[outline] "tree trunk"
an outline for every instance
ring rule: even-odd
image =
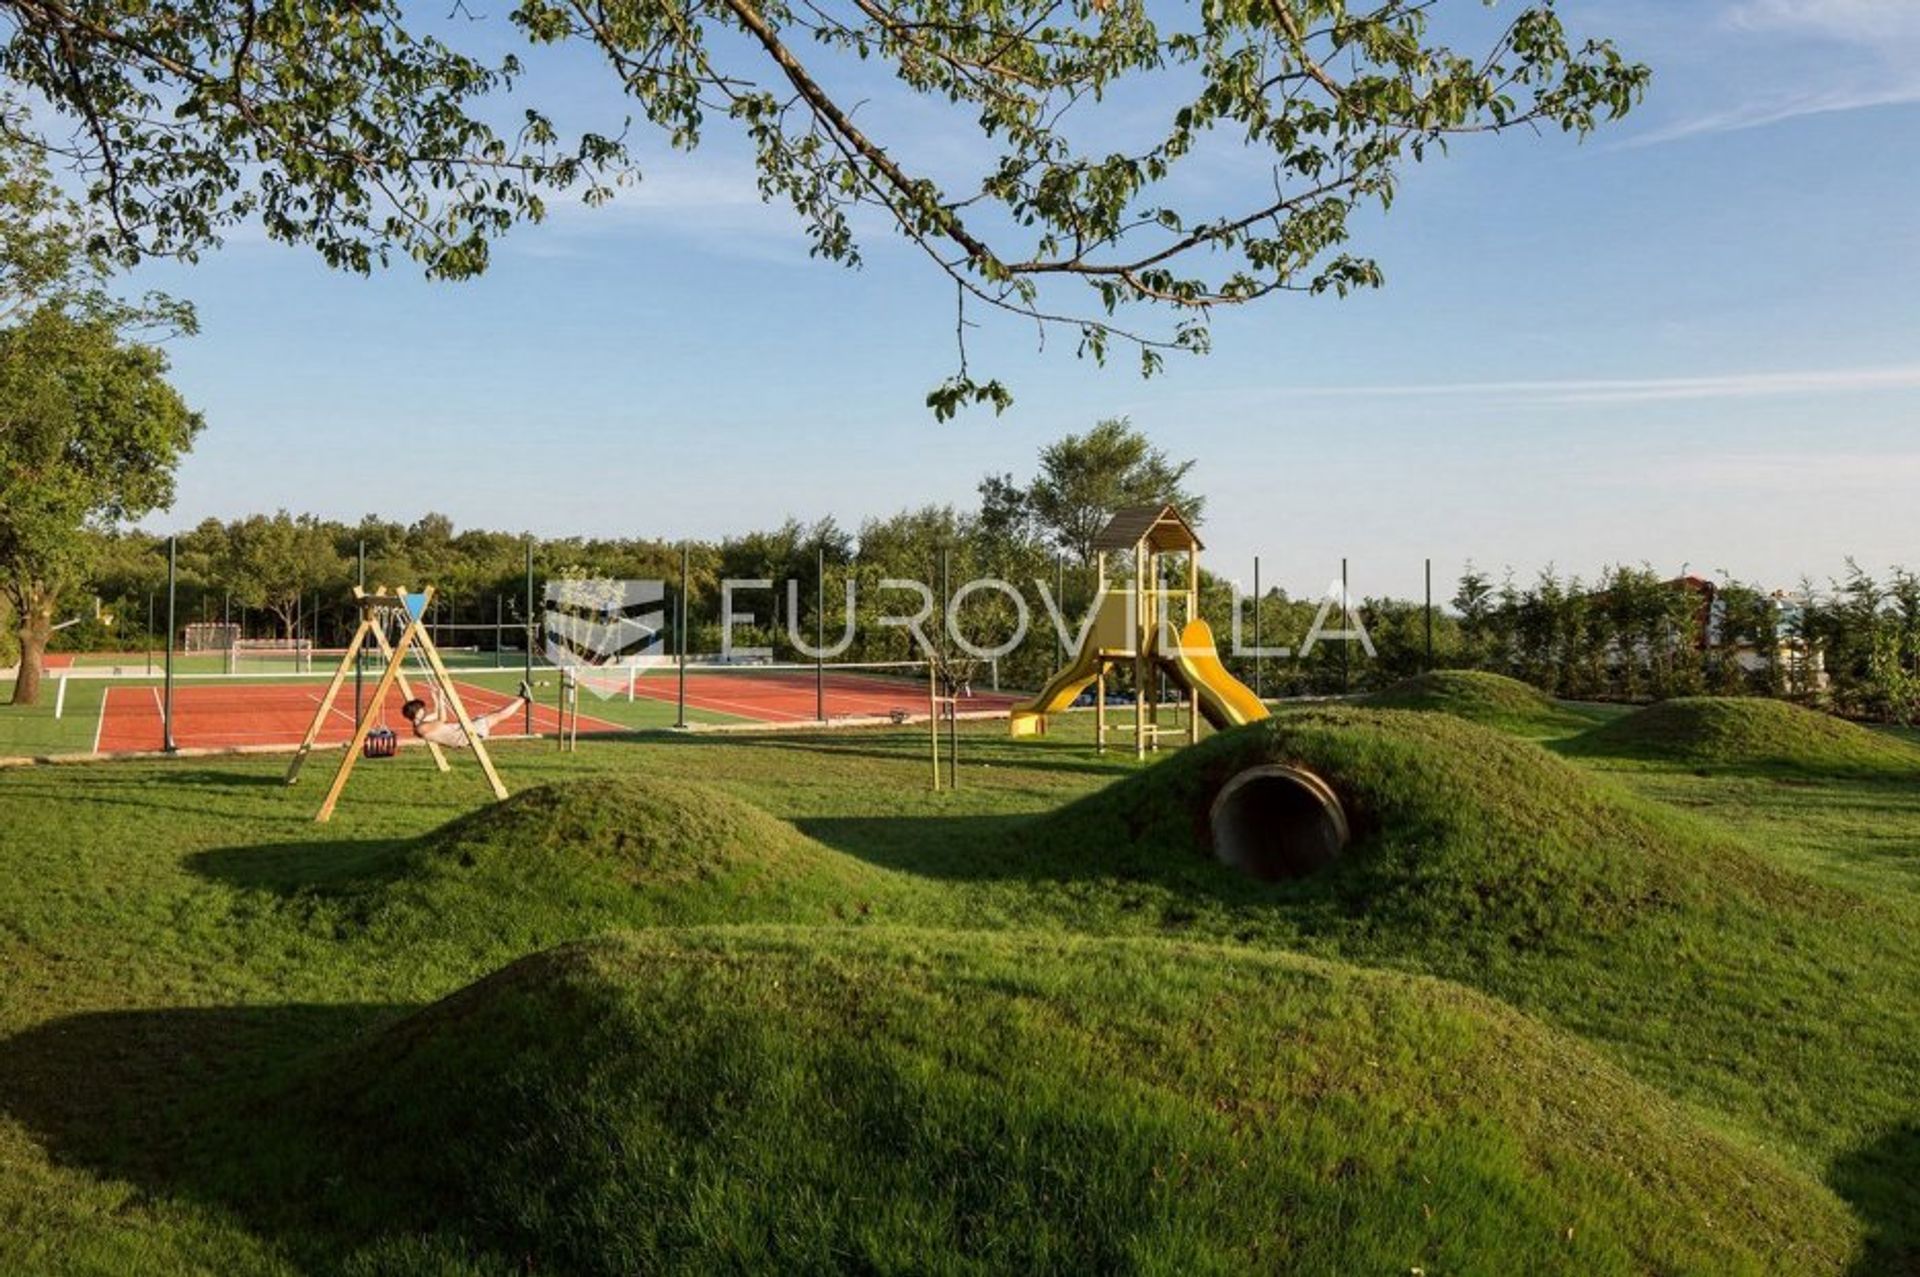
[[[14,686],[11,704],[18,706],[30,706],[38,703],[46,647],[52,634],[52,601],[31,600],[23,610],[19,633],[21,652],[20,665]]]

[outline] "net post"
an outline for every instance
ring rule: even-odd
[[[67,672],[62,671],[57,679],[57,688],[53,716],[56,721],[63,717],[65,699],[67,690],[68,678]]]

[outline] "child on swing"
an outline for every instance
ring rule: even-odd
[[[401,712],[417,738],[451,748],[461,748],[469,745],[469,737],[456,718],[450,718],[445,713],[438,685],[436,681],[432,687],[433,704],[430,710],[425,701],[416,697],[404,703]],[[470,717],[474,732],[481,740],[489,738],[494,726],[521,712],[531,699],[531,689],[524,679],[519,685],[516,699],[505,706],[488,714]]]

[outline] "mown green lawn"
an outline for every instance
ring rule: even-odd
[[[624,1262],[558,1202],[504,1196],[492,1204],[581,1270],[644,1271],[663,1254],[806,1255],[806,1267],[910,1267],[915,1230],[997,1228],[984,1269],[1090,1262],[1121,1268],[1358,1271],[1391,1255],[1402,1271],[1642,1271],[1663,1261],[1713,1271],[1712,1233],[1794,1226],[1739,1212],[1747,1175],[1803,1177],[1853,1222],[1856,1273],[1899,1272],[1914,1262],[1920,1167],[1920,787],[1869,779],[1713,775],[1649,762],[1577,760],[1609,793],[1639,795],[1626,838],[1669,830],[1683,847],[1733,838],[1762,865],[1755,891],[1816,899],[1801,934],[1759,933],[1739,906],[1707,898],[1669,948],[1596,936],[1502,954],[1496,934],[1427,933],[1402,899],[1390,926],[1343,901],[1251,885],[1175,846],[1075,835],[1074,813],[1143,766],[1091,750],[1085,717],[1069,716],[1045,740],[1009,742],[994,723],[963,727],[961,788],[935,794],[921,730],[586,740],[569,756],[546,744],[499,744],[496,758],[515,790],[598,777],[709,786],[781,821],[832,862],[768,889],[739,870],[692,865],[630,888],[563,882],[565,846],[533,848],[541,825],[462,825],[479,880],[434,865],[435,829],[483,804],[470,764],[442,777],[419,755],[361,765],[333,823],[313,824],[324,767],[290,790],[274,757],[40,767],[0,775],[0,1272],[314,1271],[332,1269],[331,1246],[364,1271],[518,1271],[473,1239],[422,1241],[434,1224],[385,1218],[373,1188],[321,1210],[302,1200],[346,1172],[313,1131],[349,1118],[327,1097],[295,1132],[284,1102],[368,1066],[312,1062],[541,948],[610,931],[638,930],[640,947],[590,959],[642,993],[609,1003],[623,1060],[664,1052],[617,1086],[596,1072],[533,1144],[512,1143],[515,1175],[582,1154],[544,1145],[634,1089],[759,1060],[767,1094],[706,1079],[683,1102],[743,1113],[700,1137],[625,1115],[593,1138],[655,1139],[699,1160],[721,1139],[773,1184],[790,1174],[819,1198],[783,1253],[763,1211],[796,1209],[791,1196],[730,1214],[719,1199],[626,1189],[598,1205],[708,1221],[682,1238],[660,1232]],[[1618,1202],[1594,1179],[1590,1212],[1538,1235],[1545,1200],[1453,1200],[1432,1182],[1549,1173],[1578,1188],[1598,1165],[1638,1165],[1610,1115],[1639,1132],[1698,1128],[1659,1156],[1708,1168],[1750,1154],[1756,1166],[1715,1181],[1717,1221]],[[846,1113],[807,1098],[822,1077],[884,1065],[892,1092],[841,1136],[885,1160],[902,1139],[927,1140],[927,1170],[870,1164],[904,1205],[852,1255],[839,1212],[861,1177],[826,1165]],[[1109,1251],[1079,1251],[1048,1195],[1053,1154],[969,1179],[965,1159],[1030,1142],[1113,1163],[1110,1177],[1056,1181],[1100,1227],[1140,1236]],[[1270,1209],[1194,1180],[1199,1224],[1125,1177],[1176,1174],[1183,1140],[1197,1162],[1241,1156],[1241,1173],[1312,1181]],[[1237,1144],[1156,1098],[1192,1091],[1301,1122],[1301,1149]],[[907,999],[867,1052],[842,1007],[766,981],[816,981],[863,1005],[882,991]],[[1018,1135],[998,1134],[977,1093],[940,1090],[950,1070],[1021,1096]],[[1484,1077],[1479,1126],[1427,1125],[1459,1070]],[[1403,1166],[1338,1156],[1341,1138],[1389,1141],[1422,1129]],[[482,1052],[439,1061],[408,1105],[467,1070],[535,1067]],[[1273,1043],[1311,1083],[1237,1090]],[[1511,1019],[1510,1076],[1481,1058],[1485,1003]],[[68,725],[0,710],[0,739],[57,741]],[[1266,1250],[1216,1251],[1214,1228],[1274,1228]],[[644,728],[673,708],[620,701],[587,710]],[[1570,1075],[1589,1077],[1591,1112],[1555,1109]],[[728,1019],[719,997],[782,1017],[783,1028]],[[1831,1258],[1835,1226],[1807,1216],[1809,1252]],[[1028,1061],[1060,1050],[1060,1069],[998,1063],[987,1042]],[[457,1197],[478,1182],[470,1166],[434,1190]],[[1311,1050],[1300,1024],[1345,1024]],[[373,1140],[371,1109],[341,1141]],[[494,1100],[509,1107],[528,1093],[508,1078]],[[1783,1255],[1777,1271],[1833,1270]],[[582,843],[608,834],[580,815]],[[1357,768],[1385,758],[1355,745]]]

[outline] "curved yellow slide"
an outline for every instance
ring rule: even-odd
[[[1097,678],[1100,662],[1096,645],[1090,642],[1083,646],[1070,663],[1054,675],[1034,699],[1012,709],[1010,717],[1010,734],[1016,736],[1034,735],[1043,730],[1045,716],[1065,710]]]
[[[1033,735],[1043,731],[1046,717],[1065,709],[1098,677],[1104,654],[1131,647],[1131,599],[1122,591],[1108,591],[1099,600],[1073,659],[1051,678],[1035,699],[1013,708],[1010,717],[1010,734],[1016,736]]]
[[[1159,660],[1179,681],[1195,693],[1201,713],[1216,730],[1239,726],[1269,717],[1269,710],[1252,691],[1228,672],[1220,660],[1211,630],[1206,621],[1195,618],[1182,629],[1178,651],[1156,653]]]

